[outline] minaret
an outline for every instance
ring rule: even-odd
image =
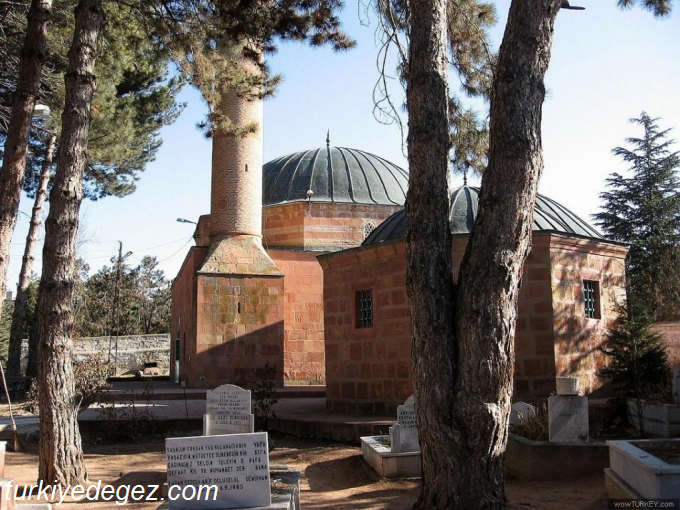
[[[244,98],[239,96],[235,90],[228,90],[223,93],[219,106],[220,113],[235,127],[237,132],[226,132],[217,126],[213,134],[210,229],[211,247],[199,273],[251,274],[275,274],[280,271],[262,247],[262,176],[263,154],[263,100],[259,98]],[[245,64],[250,72],[260,72],[254,64]],[[255,127],[253,132],[246,132],[246,127]]]

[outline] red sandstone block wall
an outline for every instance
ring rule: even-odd
[[[557,236],[551,236],[550,242],[551,272],[551,284],[554,310],[555,352],[556,375],[574,375],[579,377],[581,392],[590,393],[602,386],[602,382],[596,375],[597,370],[603,366],[607,360],[599,350],[606,340],[608,332],[614,325],[618,316],[616,303],[623,304],[625,299],[625,257],[628,249],[620,246]],[[584,305],[583,288],[583,280],[591,280],[598,282],[600,289],[599,318],[586,318]]]
[[[191,356],[195,356],[195,348],[196,326],[195,322],[196,312],[195,304],[196,300],[196,290],[195,275],[207,252],[207,248],[201,247],[192,247],[187,255],[184,263],[173,283],[172,289],[171,308],[171,361],[170,365],[171,379],[175,377],[175,341],[179,335],[180,341],[180,377],[188,375],[187,361]]]
[[[329,251],[359,246],[364,241],[364,229],[367,222],[372,222],[377,226],[393,213],[401,209],[401,206],[381,206],[311,202],[296,202],[287,204],[268,206],[264,208],[263,245],[267,247],[287,247],[318,251]]]
[[[276,386],[283,386],[283,365],[284,281],[282,277],[249,276],[204,275],[198,274],[197,279],[197,332],[195,360],[186,360],[194,366],[188,383],[192,386],[213,388],[226,382],[250,388],[255,380],[254,369],[264,366],[265,362],[279,367]]]
[[[518,315],[515,345],[515,398],[545,397],[555,390],[555,375],[579,375],[583,391],[590,392],[600,385],[594,373],[604,361],[598,349],[605,337],[606,329],[616,318],[614,302],[625,295],[623,266],[626,250],[619,246],[541,235],[534,237],[532,250],[525,263],[522,286],[518,298]],[[405,240],[397,240],[320,257],[324,273],[324,288],[327,383],[327,410],[334,412],[390,414],[412,393],[410,346],[410,316],[406,297]],[[355,327],[355,291],[369,288],[373,290],[375,305],[374,328],[361,330]],[[582,290],[582,278],[597,279],[601,286],[601,320],[585,319]],[[455,280],[467,241],[467,236],[453,236],[452,256]]]
[[[661,322],[654,325],[653,329],[664,337],[666,347],[666,351],[668,355],[668,360],[671,367],[678,366],[680,365],[680,322]]]
[[[320,260],[324,270],[324,283],[326,362],[327,381],[326,386],[328,410],[334,412],[385,415],[395,414],[397,405],[402,404],[412,393],[410,319],[406,296],[405,242],[399,241],[335,254]],[[354,300],[356,291],[371,289],[375,306],[373,328],[357,329]]]
[[[518,312],[515,341],[514,399],[548,396],[555,388],[555,369],[553,319],[553,308],[551,292],[550,254],[548,244],[544,239],[534,236],[532,249],[525,262],[520,292],[518,298]]]
[[[314,252],[269,250],[269,254],[281,271],[285,274],[284,287],[284,349],[283,370],[284,384],[325,384],[323,289],[323,272]]]

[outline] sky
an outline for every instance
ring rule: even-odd
[[[588,221],[600,208],[599,194],[605,189],[605,179],[613,172],[626,173],[627,166],[611,152],[614,147],[625,145],[626,137],[641,136],[641,130],[627,121],[644,111],[659,119],[660,128],[676,128],[672,136],[680,140],[680,4],[669,18],[658,20],[642,9],[618,10],[615,0],[572,0],[572,4],[587,7],[584,11],[561,11],[557,18],[550,66],[546,77],[547,97],[543,109],[543,143],[545,167],[539,191]],[[351,52],[335,53],[329,48],[310,48],[297,44],[284,43],[268,61],[272,70],[285,78],[276,96],[265,101],[264,140],[264,161],[302,150],[323,146],[329,130],[331,145],[366,150],[407,169],[400,128],[377,121],[373,111],[373,91],[380,74],[376,65],[379,46],[375,36],[376,20],[365,13],[365,6],[349,0],[342,14],[345,31],[359,43]],[[196,91],[187,88],[180,97],[188,106],[177,121],[160,132],[164,143],[154,160],[141,175],[135,194],[123,198],[110,198],[82,204],[82,240],[78,255],[89,263],[92,274],[117,254],[119,241],[123,242],[123,253],[132,252],[127,262],[136,266],[144,255],[156,256],[167,277],[174,279],[193,241],[194,225],[175,221],[181,217],[195,222],[201,214],[209,214],[211,144],[196,127],[208,111]],[[29,218],[20,213],[12,244],[7,290],[16,289]],[[495,48],[500,45],[510,0],[496,1],[499,23],[491,32]],[[392,78],[392,91],[396,105],[404,100],[399,83]],[[24,196],[19,209],[29,215],[33,202]],[[35,272],[39,272],[42,253],[37,253]],[[456,176],[453,185],[462,185],[462,177]],[[450,87],[455,90],[459,85],[453,80]]]

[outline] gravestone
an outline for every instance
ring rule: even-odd
[[[417,423],[415,414],[414,403],[414,396],[412,395],[407,399],[403,405],[398,406],[397,411],[397,423],[388,429],[390,433],[391,449],[393,453],[420,451]]]
[[[208,391],[206,397],[206,413],[203,418],[203,435],[215,435],[254,432],[254,417],[251,413],[251,392],[235,385],[226,384]]]
[[[673,396],[675,404],[680,404],[680,366],[675,366],[673,369]]]
[[[548,399],[549,431],[549,442],[560,443],[589,442],[588,399],[586,396],[571,395],[569,396],[553,396]]]
[[[267,432],[255,433],[173,438],[166,439],[166,446],[169,505],[170,509],[223,509],[269,507],[272,503],[271,498]],[[202,495],[209,494],[209,498],[192,496],[198,492],[200,486]],[[173,501],[178,494],[184,495]],[[187,490],[188,485],[194,488]]]
[[[517,402],[511,405],[510,425],[515,425],[521,423],[519,422],[527,423],[530,418],[536,414],[534,406],[524,402]]]

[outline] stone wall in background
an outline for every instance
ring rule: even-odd
[[[74,358],[78,361],[85,360],[96,354],[101,354],[105,360],[109,359],[109,349],[111,350],[110,359],[116,363],[119,375],[128,372],[136,372],[143,369],[143,363],[153,361],[157,362],[162,374],[167,374],[169,370],[171,343],[169,334],[156,334],[154,335],[145,335],[123,336],[117,337],[118,348],[116,353],[116,337],[92,337],[76,339],[74,343]],[[27,340],[24,340],[22,346],[22,369],[25,370],[27,359]]]
[[[654,324],[653,329],[663,336],[666,343],[666,351],[668,355],[668,360],[671,367],[680,365],[680,322],[661,322]]]

